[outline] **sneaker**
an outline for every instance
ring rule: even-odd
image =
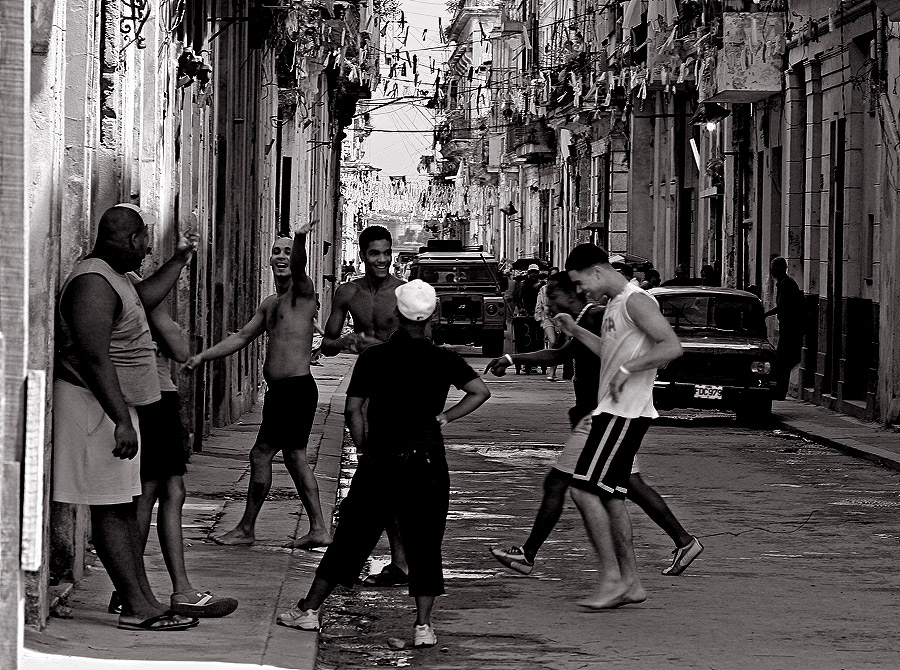
[[[662,570],[662,574],[667,575],[680,575],[703,550],[703,546],[695,536],[690,543],[684,547],[678,548],[672,551],[673,559],[670,566]]]
[[[320,628],[320,610],[302,609],[298,602],[298,605],[285,612],[278,615],[276,619],[277,624],[306,631],[318,631]]]
[[[495,547],[490,550],[492,555],[501,563],[507,567],[524,575],[530,574],[534,566],[534,561],[528,561],[521,546],[512,546],[507,549],[499,547]]]
[[[213,595],[210,591],[198,592],[172,593],[170,600],[170,609],[180,615],[196,617],[215,618],[227,616],[234,612],[238,606],[238,601],[233,598]]]
[[[416,625],[414,633],[414,647],[431,647],[435,645],[437,641],[436,635],[432,626],[427,624],[423,625]]]

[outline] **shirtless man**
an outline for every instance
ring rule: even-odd
[[[322,514],[317,483],[307,461],[306,447],[317,406],[318,394],[314,378],[309,374],[313,323],[316,313],[316,298],[313,282],[307,274],[306,237],[314,222],[300,226],[293,239],[281,236],[275,241],[270,260],[276,285],[276,294],[268,297],[261,303],[252,319],[240,330],[214,346],[191,357],[183,367],[190,371],[205,362],[230,355],[244,348],[265,332],[268,336],[268,349],[263,371],[268,387],[264,401],[262,423],[256,442],[250,452],[251,473],[244,514],[235,529],[212,539],[222,545],[249,545],[255,542],[255,522],[271,487],[273,458],[279,451],[283,452],[284,462],[294,482],[309,520],[309,533],[282,546],[309,549],[330,544],[331,536]]]
[[[406,282],[391,274],[392,248],[392,236],[384,226],[372,225],[363,230],[359,237],[360,256],[364,267],[364,277],[340,285],[335,292],[332,311],[326,323],[321,348],[322,353],[329,356],[345,351],[357,354],[370,345],[386,341],[397,328],[395,289]],[[407,583],[408,568],[404,551],[395,525],[391,524],[386,528],[391,548],[391,562],[379,575],[370,575],[365,582],[370,585],[383,586],[393,586]],[[348,313],[352,316],[354,332],[346,335],[341,334]]]
[[[375,224],[363,230],[359,237],[360,258],[363,262],[365,273],[363,277],[340,285],[334,294],[332,311],[326,323],[321,349],[323,354],[331,356],[344,351],[358,353],[370,345],[386,341],[397,327],[395,288],[406,282],[391,274],[392,240],[389,230]],[[348,313],[352,316],[354,333],[341,336],[341,332]]]

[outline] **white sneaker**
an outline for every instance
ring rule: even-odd
[[[703,546],[695,536],[690,543],[684,547],[673,550],[673,559],[670,566],[662,570],[662,574],[667,575],[680,575],[703,550]]]
[[[301,609],[298,605],[287,611],[277,615],[276,622],[280,625],[307,631],[318,631],[320,628],[320,610]]]
[[[416,625],[414,635],[414,647],[431,647],[435,645],[437,641],[436,635],[432,626],[430,625],[427,624],[423,625]]]

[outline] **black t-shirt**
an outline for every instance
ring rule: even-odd
[[[450,385],[460,389],[479,376],[459,354],[448,348],[435,345],[427,338],[413,338],[402,328],[392,334],[387,342],[369,347],[359,355],[347,391],[348,396],[368,399],[367,415],[368,429],[366,444],[366,455],[393,453],[408,453],[411,446],[439,440],[440,432],[436,418],[444,409]]]
[[[598,405],[598,393],[601,359],[590,349],[576,339],[569,346],[573,347],[572,352],[575,368],[575,376],[573,382],[576,404],[569,414],[573,421],[579,420],[592,411]],[[601,307],[593,307],[584,314],[578,324],[598,336],[601,336],[602,317],[605,309]]]

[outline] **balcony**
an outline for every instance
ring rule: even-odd
[[[782,14],[774,12],[724,12],[723,17],[723,47],[719,50],[710,94],[706,99],[717,102],[734,103],[756,102],[782,91],[784,18]]]
[[[512,162],[522,164],[533,164],[551,162],[555,157],[555,132],[549,128],[545,120],[540,119],[520,126],[514,126],[507,129],[507,138],[506,147],[507,151],[513,154]]]

